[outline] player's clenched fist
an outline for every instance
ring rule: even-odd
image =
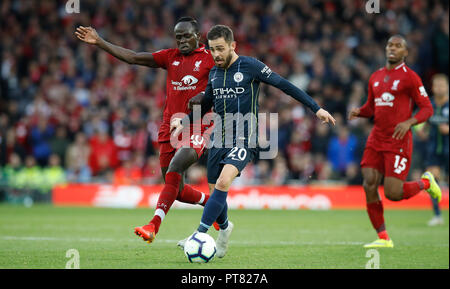
[[[204,92],[201,92],[190,99],[188,103],[188,109],[192,110],[194,105],[200,105],[202,100],[204,96]]]
[[[98,44],[100,38],[98,34],[95,29],[91,27],[86,27],[80,26],[76,29],[75,34],[78,39],[85,42],[89,44],[93,44],[94,45]]]
[[[348,119],[350,120],[354,119],[358,117],[360,113],[360,109],[358,108],[354,108],[349,112]]]

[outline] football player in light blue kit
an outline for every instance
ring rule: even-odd
[[[208,84],[201,102],[201,114],[202,118],[214,105],[214,111],[221,118],[216,118],[212,146],[209,150],[207,167],[208,171],[208,181],[210,188],[213,192],[204,209],[200,224],[197,231],[206,233],[216,219],[220,227],[219,234],[216,242],[218,258],[223,257],[227,250],[229,238],[234,225],[228,221],[226,200],[228,191],[233,181],[254,157],[258,151],[258,128],[257,123],[259,87],[261,82],[274,86],[310,108],[323,123],[335,123],[335,119],[326,111],[320,108],[316,102],[307,94],[273,71],[263,63],[251,57],[237,55],[235,51],[236,45],[231,28],[223,25],[216,25],[208,32],[207,37],[210,49],[216,65],[210,71]],[[171,125],[175,138],[193,119],[193,113],[183,119],[173,119]],[[179,246],[183,247],[184,240],[179,242]]]

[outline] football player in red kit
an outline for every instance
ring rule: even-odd
[[[166,49],[151,53],[147,52],[138,53],[112,44],[102,39],[92,27],[78,27],[75,34],[79,39],[87,43],[95,45],[119,59],[130,64],[134,64],[157,68],[167,69],[166,91],[167,97],[163,113],[163,121],[159,131],[158,138],[160,153],[160,162],[162,173],[165,178],[165,185],[160,194],[154,216],[149,224],[135,228],[135,233],[149,243],[153,241],[159,229],[161,223],[175,200],[187,203],[205,205],[210,194],[201,192],[184,183],[183,179],[184,173],[190,165],[196,162],[203,152],[209,139],[209,133],[213,129],[208,126],[202,126],[200,134],[195,136],[195,130],[191,128],[191,137],[184,140],[179,139],[171,142],[170,123],[172,116],[177,113],[190,114],[188,106],[193,104],[195,96],[203,92],[206,87],[210,70],[215,64],[210,52],[199,42],[201,37],[197,21],[189,17],[181,17],[174,28],[174,32],[177,48]]]
[[[353,108],[349,114],[349,120],[359,117],[369,118],[374,116],[374,126],[368,138],[361,162],[362,173],[364,178],[363,185],[366,196],[367,211],[371,222],[378,235],[379,239],[364,246],[365,248],[388,247],[394,247],[393,242],[389,237],[385,226],[382,201],[378,193],[378,188],[384,175],[384,189],[386,198],[393,201],[399,201],[413,197],[424,189],[434,198],[441,199],[441,191],[431,172],[425,172],[420,180],[409,182],[405,182],[409,171],[413,146],[412,133],[410,129],[413,125],[424,122],[433,115],[433,108],[421,80],[415,72],[405,65],[404,61],[408,54],[408,47],[405,38],[399,35],[394,35],[389,39],[385,49],[387,61],[385,66],[371,75],[368,85],[368,100],[361,108]],[[418,112],[412,117],[414,104],[418,106]]]

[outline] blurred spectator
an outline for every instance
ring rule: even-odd
[[[193,165],[193,166],[189,168],[186,175],[187,175],[187,180],[188,180],[190,184],[201,185],[207,185],[208,183],[206,175],[206,168],[199,165]]]
[[[363,180],[359,165],[359,163],[351,163],[347,166],[345,174],[346,182],[349,185],[361,185],[363,182]]]
[[[40,167],[36,163],[36,159],[32,155],[28,155],[25,160],[25,166],[20,170],[16,176],[16,184],[17,188],[23,191],[26,195],[33,196],[38,199],[42,199],[43,189],[43,185],[45,185],[42,175],[42,171]]]
[[[114,172],[114,176],[113,183],[117,185],[133,185],[140,184],[142,180],[142,171],[141,166],[140,166],[136,163],[134,159],[128,159],[130,160],[125,160],[123,161],[121,166],[117,167]]]
[[[275,160],[274,165],[269,181],[271,185],[283,185],[287,184],[289,173],[285,158],[279,155]]]
[[[347,168],[351,163],[355,162],[355,158],[354,154],[357,146],[357,141],[355,136],[351,133],[347,127],[336,127],[337,135],[332,137],[328,145],[328,151],[327,156],[333,166],[333,170],[344,176],[346,175]]]
[[[159,158],[155,156],[149,156],[143,168],[143,174],[142,172],[143,182],[145,184],[153,184],[160,183],[162,180],[162,175],[159,160]]]
[[[48,123],[48,120],[44,117],[39,117],[37,125],[32,127],[30,135],[33,154],[40,166],[45,166],[51,153],[50,140],[54,135],[54,129],[52,125]]]
[[[270,183],[270,172],[271,174],[270,167],[270,163],[266,160],[259,160],[255,166],[254,171],[255,171],[254,182],[255,185],[266,185]]]
[[[65,171],[61,165],[60,161],[60,157],[56,154],[52,154],[49,158],[49,166],[42,169],[42,176],[44,180],[42,187],[43,193],[49,194],[55,185],[62,185],[67,182],[66,175]]]
[[[17,176],[19,173],[22,167],[21,168],[22,163],[20,158],[18,154],[12,153],[9,158],[7,165],[2,168],[0,172],[0,190],[1,190],[7,193],[11,193],[12,190],[16,190],[18,188],[17,181]]]
[[[85,135],[80,131],[75,138],[75,142],[68,147],[66,154],[67,178],[69,182],[79,182],[84,183],[90,181],[92,173],[88,163],[91,150],[87,142]]]
[[[68,138],[67,131],[66,127],[62,126],[58,126],[56,129],[55,135],[51,138],[49,142],[52,153],[57,154],[59,158],[61,165],[61,166],[66,167],[66,161],[65,159],[67,150],[70,144],[70,140]]]
[[[94,176],[100,174],[100,172],[105,173],[105,170],[115,169],[119,163],[117,147],[111,138],[106,131],[102,130],[98,130],[95,135],[91,138],[90,143],[90,148],[89,165]]]

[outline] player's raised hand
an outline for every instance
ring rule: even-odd
[[[354,108],[349,112],[348,119],[348,120],[352,120],[358,117],[360,112],[360,109],[358,108]]]
[[[98,44],[100,37],[94,28],[90,27],[86,27],[80,26],[76,29],[75,34],[78,39],[85,42],[89,44],[93,44],[94,45]]]
[[[183,128],[184,128],[182,124],[181,123],[182,118],[173,118],[170,124],[170,132],[174,131],[173,132],[173,135],[176,139]]]
[[[316,116],[321,120],[322,120],[323,125],[324,123],[328,123],[331,122],[334,126],[336,122],[336,121],[327,111],[323,109],[319,109],[316,113]]]

